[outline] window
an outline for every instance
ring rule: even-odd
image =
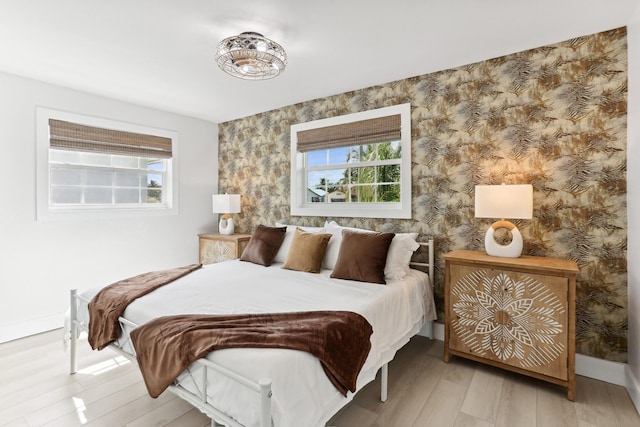
[[[176,212],[175,200],[174,165],[177,135],[173,132],[38,108],[38,219],[49,219],[62,216],[77,215],[109,216],[144,212],[146,214],[168,214]]]
[[[410,104],[395,106],[295,125],[291,126],[291,179],[292,183],[291,200],[291,214],[307,216],[377,217],[386,218],[411,218],[411,169]]]

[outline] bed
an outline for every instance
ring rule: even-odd
[[[401,263],[405,273],[400,276],[386,275],[386,285],[333,277],[340,267],[341,237],[345,228],[328,224],[324,227],[303,229],[285,225],[285,237],[269,267],[244,260],[235,260],[206,265],[130,303],[119,320],[121,335],[110,347],[135,362],[135,349],[131,342],[130,331],[159,317],[189,313],[216,314],[281,313],[316,311],[346,311],[359,314],[372,325],[371,348],[357,377],[356,392],[374,379],[381,369],[381,400],[386,400],[388,364],[401,347],[436,318],[432,292],[433,268],[433,240],[419,245],[428,252],[427,262],[409,264],[409,256]],[[354,392],[340,393],[327,377],[317,358],[304,351],[275,348],[231,348],[212,352],[190,365],[167,389],[189,402],[211,418],[212,425],[243,426],[322,426],[354,397]],[[333,236],[327,242],[319,273],[287,268],[287,252],[300,252],[295,233],[322,234]],[[75,355],[79,332],[88,330],[89,320],[88,304],[101,288],[95,288],[81,293],[72,289],[69,324],[71,355],[71,372],[75,373],[77,362]],[[407,236],[408,240],[416,239],[416,234],[405,233],[394,236],[394,243]],[[415,249],[404,252],[410,256]],[[429,274],[415,268],[428,270]]]

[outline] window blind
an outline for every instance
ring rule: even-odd
[[[298,152],[306,152],[314,150],[334,148],[400,140],[401,136],[401,114],[392,115],[337,125],[329,126],[301,131],[297,132],[297,148]]]
[[[50,147],[54,149],[134,156],[157,158],[172,158],[172,142],[171,138],[96,127],[78,124],[61,120],[49,119]]]

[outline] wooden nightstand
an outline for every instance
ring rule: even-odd
[[[483,252],[456,250],[445,255],[445,340],[444,361],[448,362],[452,354],[533,377],[566,387],[568,400],[575,400],[575,282],[579,270],[575,262],[565,259],[525,256],[517,258],[492,257]]]
[[[250,239],[251,235],[245,234],[234,234],[230,235],[214,234],[199,234],[199,260],[201,264],[209,264],[239,258]]]

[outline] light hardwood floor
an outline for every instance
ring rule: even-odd
[[[386,426],[411,427],[433,426],[480,427],[496,426],[515,427],[542,427],[565,426],[590,427],[640,426],[640,418],[624,388],[578,376],[576,402],[568,402],[563,388],[457,358],[447,365],[442,360],[442,342],[416,337],[396,355],[389,369],[389,398],[386,403],[379,403],[379,379],[362,389],[353,401],[332,419],[328,425],[337,427]],[[92,352],[84,340],[79,347],[79,373],[68,375],[68,355],[63,349],[60,329],[0,345],[0,426],[53,426],[70,427],[83,425],[113,427],[118,426],[170,426],[181,427],[210,425],[209,419],[185,402],[168,392],[153,400],[148,396],[137,368],[110,350]]]

